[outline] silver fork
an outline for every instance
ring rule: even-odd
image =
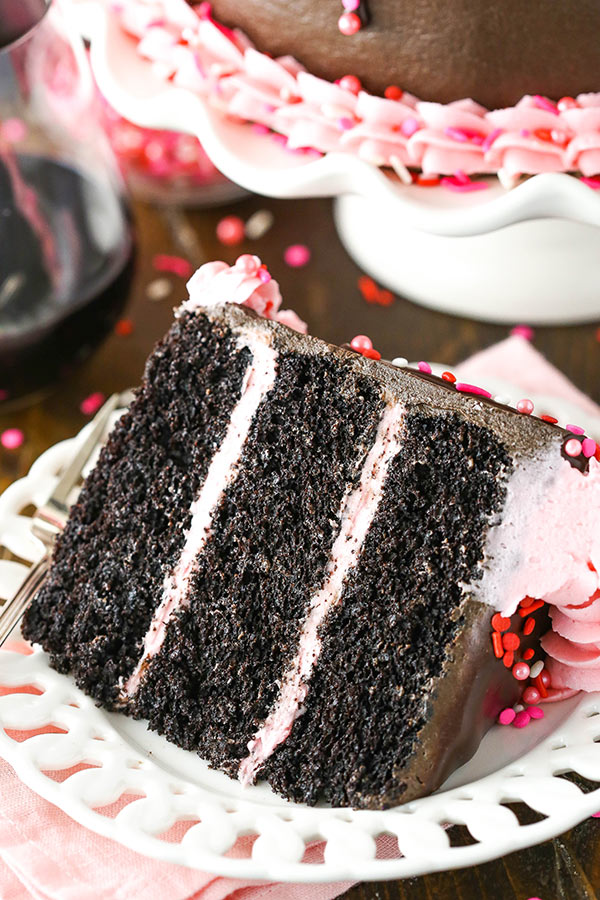
[[[33,515],[31,528],[32,534],[41,541],[45,548],[44,556],[30,570],[25,580],[13,598],[5,603],[0,612],[0,646],[3,644],[13,629],[23,616],[30,602],[45,581],[49,570],[54,546],[58,534],[64,529],[69,513],[69,496],[80,478],[83,468],[102,439],[107,424],[114,410],[130,401],[132,392],[126,392],[122,394],[114,394],[105,402],[92,421],[89,434],[62,474],[50,498]]]

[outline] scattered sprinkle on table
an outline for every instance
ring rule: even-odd
[[[129,319],[120,319],[116,324],[114,330],[115,334],[121,337],[125,337],[129,336],[133,333],[134,329],[133,322]]]
[[[153,266],[156,271],[172,273],[184,279],[191,277],[193,270],[192,265],[185,259],[179,256],[163,254],[156,254],[153,259]]]
[[[98,411],[105,401],[105,395],[100,392],[94,392],[82,401],[80,405],[80,411],[87,416],[92,416]]]
[[[157,302],[167,298],[172,293],[172,283],[166,278],[157,278],[149,283],[146,288],[146,298],[154,302]]]
[[[274,224],[274,215],[269,209],[260,209],[251,215],[245,223],[245,233],[246,237],[252,240],[258,240],[266,234]]]
[[[299,268],[307,265],[311,257],[311,251],[305,244],[295,244],[287,247],[284,253],[284,260],[287,265],[293,268]]]
[[[0,436],[0,442],[3,447],[8,450],[14,450],[19,448],[24,443],[24,434],[22,430],[18,428],[8,428]]]
[[[241,218],[234,216],[226,216],[217,223],[216,230],[216,235],[218,240],[223,244],[227,246],[234,246],[239,244],[244,240],[245,234],[245,225]]]
[[[512,328],[510,332],[511,336],[519,336],[531,342],[534,339],[535,333],[533,329],[529,326],[523,324],[519,324]]]
[[[379,287],[370,276],[364,275],[358,278],[357,286],[364,300],[368,303],[384,306],[390,306],[394,301],[394,296],[389,290]]]

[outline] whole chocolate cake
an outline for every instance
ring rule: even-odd
[[[150,357],[144,380],[130,409],[116,425],[59,539],[49,579],[27,612],[23,633],[50,652],[52,664],[108,708],[148,719],[150,726],[246,784],[263,777],[285,797],[381,809],[434,791],[476,749],[483,734],[501,716],[502,722],[517,715],[511,707],[522,698],[533,704],[551,688],[600,688],[600,663],[587,660],[582,668],[578,605],[589,619],[599,598],[600,466],[591,439],[493,402],[483,389],[379,360],[367,341],[354,342],[361,352],[332,346],[288,327],[303,328],[293,313],[281,311],[278,287],[256,257],[242,256],[233,268],[215,262],[202,267],[190,282],[190,298]],[[548,603],[561,628],[549,632]]]
[[[277,142],[296,154],[347,153],[378,166],[392,168],[402,183],[432,186],[444,175],[443,187],[462,193],[487,187],[488,182],[469,177],[497,173],[503,186],[512,188],[522,176],[550,172],[579,172],[593,189],[600,186],[600,47],[596,38],[600,25],[600,0],[583,0],[575,6],[558,0],[507,0],[494,4],[473,0],[409,3],[392,0],[301,0],[291,3],[280,0],[224,0],[190,5],[183,0],[132,0],[116,9],[123,27],[138,40],[138,52],[153,63],[157,74],[175,85],[197,93],[216,110],[239,121],[253,123],[260,134],[275,133]]]
[[[215,17],[230,27],[240,27],[260,50],[276,56],[291,54],[313,74],[332,81],[350,73],[358,77],[366,90],[381,96],[389,85],[396,85],[426,100],[444,103],[469,97],[491,109],[515,105],[525,94],[540,94],[557,99],[600,89],[600,0],[581,0],[576,5],[552,0],[504,0],[496,3],[480,0],[425,0],[369,0],[356,4],[362,27],[352,34],[341,33],[338,22],[345,9],[340,0],[211,0]]]

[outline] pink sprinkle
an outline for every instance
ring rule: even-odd
[[[582,449],[583,455],[587,458],[594,456],[597,448],[596,442],[590,438],[585,438],[582,442]]]
[[[569,440],[565,443],[564,448],[566,454],[571,457],[577,457],[581,454],[582,450],[582,443],[574,438]]]
[[[525,398],[518,401],[516,405],[517,410],[522,414],[529,415],[533,412],[534,406],[533,402],[529,399]]]
[[[598,813],[592,814],[592,817],[596,818],[600,818],[600,812],[596,812]]]
[[[542,709],[538,706],[530,706],[527,710],[531,718],[540,720],[544,718],[544,713]]]
[[[530,674],[530,668],[528,664],[524,662],[519,662],[514,665],[512,669],[512,673],[515,678],[520,681],[524,681],[528,678]]]
[[[5,120],[0,127],[0,136],[9,143],[16,143],[24,139],[27,133],[27,129],[25,123],[19,118],[13,117]]]
[[[342,4],[345,10],[349,12],[355,11],[360,5],[360,0],[342,0]]]
[[[516,326],[512,328],[510,332],[511,336],[518,336],[530,341],[534,340],[535,332],[531,327],[527,325],[522,324]]]
[[[262,265],[258,270],[257,274],[260,280],[264,284],[268,284],[272,279],[270,272]]]
[[[537,107],[552,113],[555,115],[559,115],[556,105],[547,98],[540,95],[534,95],[533,99]]]
[[[94,392],[82,401],[80,405],[80,410],[84,415],[91,416],[97,412],[103,404],[105,400],[105,395],[100,392]]]
[[[457,183],[462,185],[466,185],[470,184],[471,180],[467,174],[463,170],[456,170],[453,177]]]
[[[245,237],[245,225],[241,218],[232,215],[225,217],[219,221],[216,227],[216,235],[218,240],[226,246],[235,246],[241,243]]]
[[[454,140],[461,142],[466,142],[469,140],[469,136],[465,130],[460,128],[452,127],[445,127],[444,132],[446,136]]]
[[[489,187],[488,183],[484,181],[469,181],[465,183],[457,181],[454,177],[445,177],[441,179],[441,184],[447,188],[456,192],[464,193],[474,191],[483,190]]]
[[[539,691],[533,685],[529,685],[524,691],[522,697],[522,701],[528,705],[534,705],[538,703],[541,696]]]
[[[193,267],[188,261],[181,257],[172,255],[162,254],[156,254],[153,259],[153,266],[155,270],[162,272],[170,272],[182,278],[189,278],[193,271]]]
[[[5,449],[12,450],[19,448],[24,443],[24,434],[22,430],[18,428],[8,428],[0,436],[0,442]]]
[[[256,134],[261,135],[265,135],[269,133],[270,129],[266,125],[258,123],[252,124],[252,131]]]
[[[565,429],[575,434],[582,435],[585,433],[585,429],[580,426],[575,425],[571,424],[566,424]]]
[[[474,385],[466,383],[457,382],[455,386],[457,390],[463,392],[478,395],[489,398],[492,396],[490,392],[484,389]]]
[[[361,89],[361,82],[356,76],[352,75],[347,75],[339,79],[338,83],[341,88],[355,94],[359,93]]]
[[[287,146],[288,139],[284,134],[274,133],[271,136],[272,141],[284,147]]]
[[[517,713],[513,722],[513,727],[519,728],[523,728],[527,726],[530,722],[531,717],[528,710],[523,710]]]
[[[350,341],[350,347],[357,352],[361,352],[365,350],[369,350],[373,349],[373,345],[371,340],[368,336],[364,335],[357,335]]]
[[[516,717],[515,709],[508,707],[503,709],[499,715],[498,720],[501,725],[509,725],[513,723]]]
[[[422,361],[418,363],[418,369],[423,372],[430,374],[431,374],[432,370],[430,365],[426,362]]]
[[[526,138],[530,137],[531,132],[527,129],[524,128],[520,130],[520,136],[524,138]]]
[[[595,190],[600,190],[600,178],[594,177],[581,177],[580,180],[589,187]]]
[[[400,127],[401,133],[407,137],[411,137],[414,133],[418,131],[420,126],[417,120],[412,117],[407,117],[402,123]]]
[[[338,121],[338,125],[341,131],[349,130],[353,128],[355,124],[354,120],[348,117],[341,117]]]
[[[299,268],[305,266],[310,260],[311,256],[311,252],[307,246],[302,244],[296,244],[294,245],[290,245],[284,252],[284,260],[287,265],[294,268]]]
[[[503,130],[499,128],[496,128],[485,137],[481,146],[484,151],[487,152],[495,141],[503,132]]]
[[[355,12],[345,12],[340,17],[338,21],[338,27],[341,33],[346,36],[351,36],[357,33],[361,29],[362,25],[360,18]]]

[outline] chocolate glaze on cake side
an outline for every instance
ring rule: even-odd
[[[566,433],[550,424],[468,394],[425,374],[379,362],[288,329],[237,303],[301,324],[278,311],[279,291],[257,259],[243,256],[233,269],[217,263],[204,267],[190,283],[191,297],[148,362],[143,386],[108,442],[57,545],[51,576],[27,614],[23,632],[50,652],[53,664],[106,706],[148,719],[151,727],[247,784],[264,776],[284,797],[379,809],[429,793],[474,752],[483,734],[522,694],[511,651],[498,660],[491,633],[496,609],[511,617],[498,626],[527,660],[541,660],[540,635],[550,624],[542,608],[526,628],[518,602],[540,596],[560,608],[567,602],[554,573],[584,596],[594,591],[599,509],[599,465],[592,457],[586,473],[573,468],[561,455]],[[569,655],[558,640],[556,662],[577,671],[577,653]]]
[[[338,0],[248,0],[212,0],[213,13],[227,25],[243,29],[259,49],[275,56],[291,54],[314,74],[332,81],[350,73],[357,76],[368,91],[382,95],[389,85],[396,85],[424,99],[444,103],[469,96],[490,109],[514,105],[526,94],[540,94],[557,99],[600,89],[600,0],[581,0],[576,4],[551,0],[503,0],[497,3],[480,0],[405,2],[401,0],[368,0],[368,21],[357,33],[345,37],[336,25],[342,8]]]

